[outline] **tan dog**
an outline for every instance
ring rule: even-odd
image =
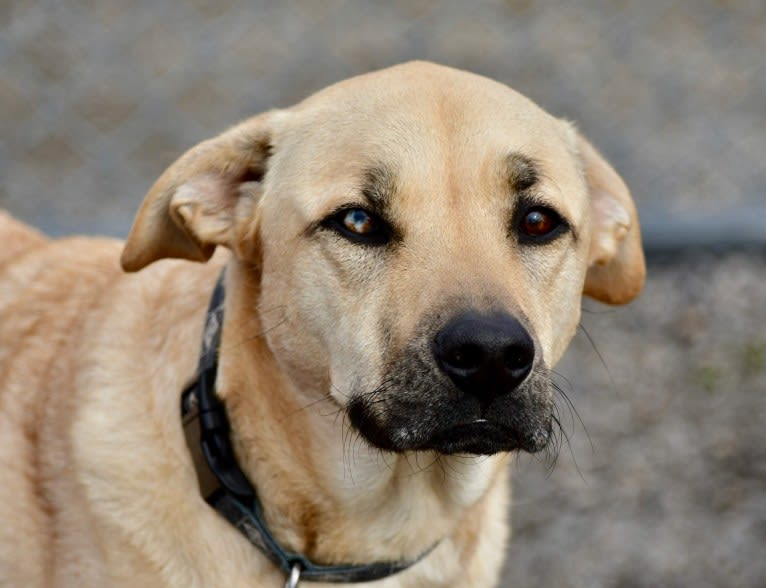
[[[265,113],[193,148],[166,171],[146,197],[121,257],[117,240],[75,238],[51,242],[6,216],[0,216],[0,329],[0,522],[0,586],[281,587],[286,576],[202,499],[181,424],[179,401],[182,390],[194,378],[207,305],[222,266],[227,265],[225,314],[216,389],[226,406],[238,461],[261,498],[268,526],[280,544],[323,564],[423,559],[404,571],[364,587],[491,586],[497,582],[507,536],[509,451],[543,449],[552,435],[552,396],[549,375],[578,326],[582,293],[616,305],[630,301],[643,286],[644,266],[635,207],[622,180],[570,124],[550,116],[508,87],[478,76],[426,63],[411,63],[338,83],[288,110]]]

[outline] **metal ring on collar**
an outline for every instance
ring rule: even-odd
[[[290,574],[285,583],[285,588],[298,588],[299,583],[301,574],[301,565],[297,562],[293,564]]]

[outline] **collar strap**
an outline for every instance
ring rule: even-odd
[[[427,556],[438,544],[433,546],[413,560],[393,562],[378,562],[362,565],[321,565],[313,562],[303,555],[286,550],[278,543],[265,524],[261,505],[254,488],[237,463],[229,435],[230,428],[224,404],[215,392],[218,350],[220,343],[224,309],[224,270],[217,283],[207,313],[199,364],[196,378],[183,392],[181,410],[185,436],[194,464],[203,498],[260,550],[285,574],[288,586],[297,587],[299,579],[316,582],[353,583],[374,581],[403,571]]]

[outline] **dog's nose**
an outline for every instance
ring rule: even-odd
[[[439,331],[433,341],[432,350],[438,366],[464,393],[477,397],[483,402],[487,402],[518,387],[531,371],[535,353],[533,339],[518,320],[504,313],[485,315],[474,313],[467,313],[454,318]]]

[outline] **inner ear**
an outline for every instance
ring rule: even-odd
[[[624,304],[636,297],[642,288],[645,280],[645,264],[642,246],[638,214],[630,192],[620,176],[588,141],[578,134],[578,145],[590,201],[591,235],[587,273],[583,293],[598,300],[611,304]]]
[[[233,238],[238,226],[253,214],[255,201],[253,190],[240,194],[240,181],[210,174],[192,178],[178,187],[172,196],[169,207],[170,215],[176,225],[183,230],[187,238],[202,254],[205,259],[209,258],[217,244],[233,248]]]
[[[210,140],[200,143],[185,154],[165,171],[146,196],[137,215],[122,254],[122,266],[127,271],[136,271],[158,259],[169,257],[201,261],[209,260],[218,244],[237,251],[241,235],[250,231],[254,220],[256,205],[260,197],[271,149],[272,130],[270,124],[272,112],[249,120]]]

